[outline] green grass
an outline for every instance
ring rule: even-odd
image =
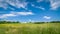
[[[0,24],[0,34],[60,34],[60,23],[46,23],[44,24]]]

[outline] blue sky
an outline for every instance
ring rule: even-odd
[[[60,0],[0,0],[0,20],[13,21],[27,22],[31,22],[29,21],[34,22],[47,21],[60,21]]]

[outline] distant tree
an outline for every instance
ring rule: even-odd
[[[0,21],[0,24],[4,24],[15,23],[21,23],[18,21],[14,22],[13,20],[13,22],[9,21]]]
[[[0,21],[0,24],[2,24],[6,23],[6,21]]]
[[[16,23],[22,23],[18,21],[17,21]]]
[[[60,23],[60,21],[52,21],[49,23]]]
[[[41,24],[46,22],[34,22],[34,24]]]
[[[32,22],[27,22],[28,24],[32,24]]]

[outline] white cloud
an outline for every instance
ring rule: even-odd
[[[45,10],[45,8],[44,8],[40,6],[41,7],[36,6],[36,8],[38,8],[42,10]]]
[[[45,8],[41,6],[36,6],[33,4],[30,5],[33,7],[38,8],[44,10],[45,10]]]
[[[42,2],[44,0],[37,0],[37,2]]]
[[[7,3],[9,3],[9,4],[18,8],[22,8],[20,7],[25,8],[26,7],[28,3],[24,1],[23,2],[20,0],[15,0],[17,1],[12,0],[8,0]]]
[[[49,16],[44,16],[43,18],[47,19],[51,19],[51,17]]]
[[[60,0],[41,0],[37,0],[37,2],[43,2],[41,1],[49,2],[50,1],[51,5],[50,4],[51,8],[49,9],[54,10],[55,10],[59,8],[60,6]]]
[[[32,3],[31,6],[35,7],[34,3],[33,5]]]
[[[3,1],[5,0],[0,0],[0,7],[4,7],[2,8],[7,9],[7,4]]]
[[[13,14],[2,14],[4,15],[0,15],[0,18],[4,18],[13,16],[17,16]]]
[[[26,7],[28,3],[26,2],[24,1],[26,0],[20,1],[22,0],[0,0],[0,7],[5,8],[3,9],[7,9],[9,7],[8,4],[9,4],[17,8],[22,8],[20,7],[25,8],[26,8]]]
[[[50,0],[51,5],[51,9],[55,10],[60,7],[60,0]]]
[[[34,13],[32,12],[10,12],[12,13],[0,15],[0,18],[4,18],[11,17],[20,16],[18,15],[22,16],[21,15],[25,16],[30,15],[34,15]]]
[[[30,5],[33,7],[38,8],[42,10],[45,10],[45,8],[41,6],[36,6],[33,4]]]
[[[11,10],[15,10],[15,8],[9,7],[7,8],[10,8]]]
[[[14,6],[18,8],[22,8],[20,7],[25,8],[27,6],[27,2],[19,3],[18,1]],[[12,5],[13,5],[13,4],[12,3]]]
[[[45,8],[41,7],[37,7],[43,10],[45,10]]]
[[[34,15],[34,13],[30,12],[13,12],[14,14],[21,15]]]

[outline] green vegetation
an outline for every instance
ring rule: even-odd
[[[8,21],[0,21],[0,34],[60,34],[60,21],[56,21],[46,22],[31,22],[23,23],[16,21],[17,22],[12,21],[14,22]]]
[[[15,21],[0,21],[0,24],[17,24],[17,23],[21,24],[23,22]],[[25,23],[32,24],[38,24],[49,23],[60,23],[60,21],[53,21],[49,22],[27,22]]]
[[[20,24],[16,23],[18,24],[0,24],[0,34],[60,34],[60,23],[50,23],[38,24]]]
[[[19,21],[13,22],[15,21],[0,21],[0,24],[8,24],[17,23],[21,23]]]

